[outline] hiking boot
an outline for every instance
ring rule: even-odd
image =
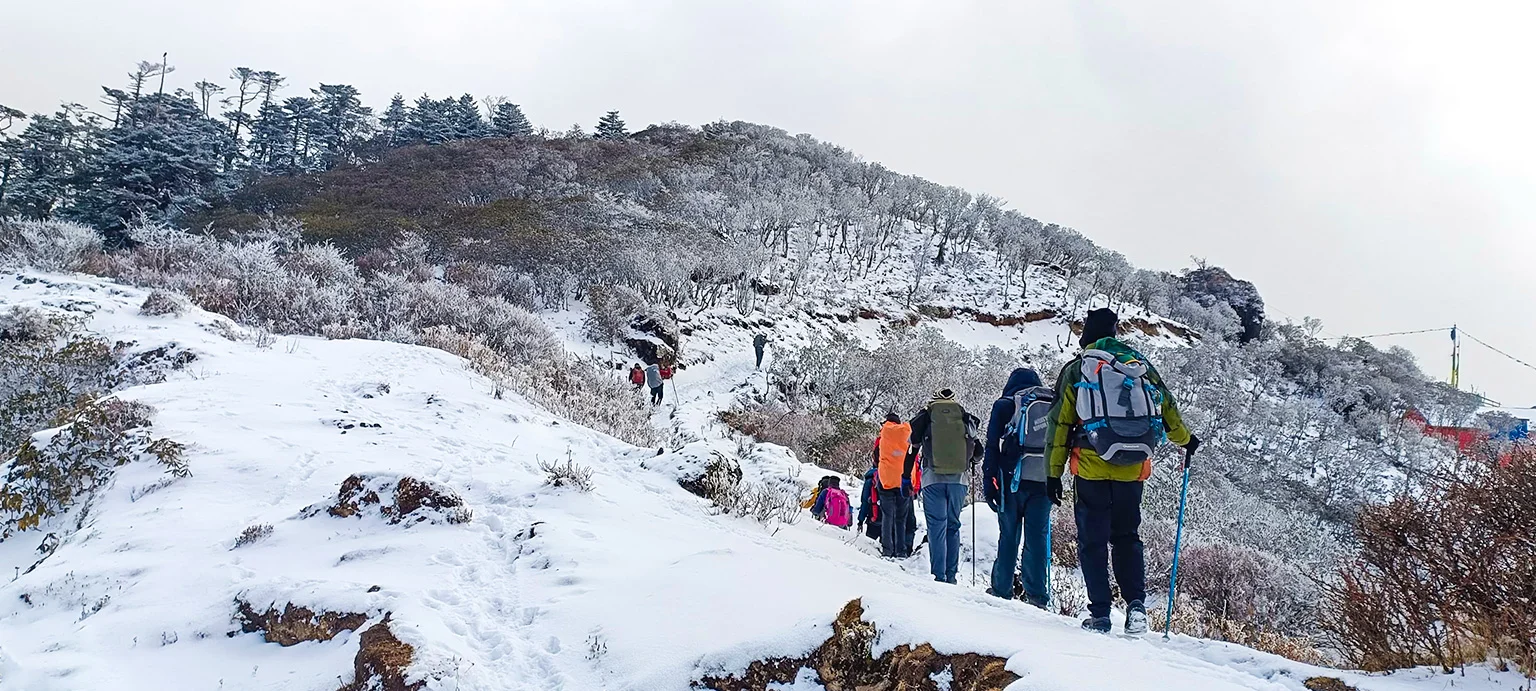
[[[1030,605],[1043,610],[1049,610],[1047,598],[1037,598],[1025,595],[1027,596],[1020,598]]]
[[[1112,629],[1112,623],[1109,617],[1094,617],[1090,616],[1082,621],[1081,627],[1085,630],[1106,634],[1110,633]]]
[[[1127,610],[1125,622],[1125,634],[1137,636],[1144,634],[1148,631],[1148,619],[1145,607],[1141,600],[1130,602]]]

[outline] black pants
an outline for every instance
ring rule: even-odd
[[[1108,617],[1111,607],[1109,572],[1112,558],[1113,571],[1123,597],[1127,603],[1145,599],[1145,567],[1142,541],[1139,535],[1143,483],[1077,479],[1075,511],[1080,561],[1089,601],[1089,613],[1095,617]]]
[[[910,555],[912,548],[912,537],[906,526],[915,519],[912,514],[912,498],[901,496],[900,488],[888,490],[883,488],[879,490],[882,556],[904,558]]]
[[[661,403],[663,399],[664,385],[652,387],[650,388],[651,398],[653,405]]]
[[[764,347],[755,347],[756,365],[760,369],[764,355]]]

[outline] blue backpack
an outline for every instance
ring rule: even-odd
[[[1018,455],[1018,460],[1011,477],[1009,491],[1016,492],[1021,479],[1044,483],[1047,477],[1045,458],[1046,435],[1050,410],[1054,402],[1054,393],[1046,387],[1032,387],[1018,392],[1012,397],[1015,410],[1013,417],[1005,428],[1002,441],[1004,456]]]

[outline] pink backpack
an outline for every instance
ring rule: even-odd
[[[846,493],[839,488],[829,487],[824,490],[825,495],[825,519],[826,523],[845,529],[851,525],[851,509],[849,499]]]

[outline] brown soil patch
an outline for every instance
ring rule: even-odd
[[[242,633],[262,633],[265,640],[285,647],[308,641],[329,641],[341,632],[355,630],[368,620],[365,614],[316,611],[289,603],[280,611],[274,608],[259,612],[247,602],[236,599],[237,609],[236,616]]]
[[[952,675],[951,691],[1000,691],[1020,677],[1006,670],[1004,658],[969,653],[942,655],[927,643],[914,647],[901,645],[876,658],[871,654],[879,633],[875,624],[863,620],[862,601],[857,599],[846,605],[835,620],[831,637],[808,655],[800,658],[773,658],[752,662],[745,672],[737,676],[705,677],[694,684],[695,688],[722,691],[765,691],[770,684],[791,684],[802,668],[815,669],[821,684],[831,691],[937,691],[938,687],[932,676],[948,669]]]
[[[1304,683],[1304,686],[1311,691],[1357,691],[1357,689],[1336,678],[1319,676],[1307,679]]]

